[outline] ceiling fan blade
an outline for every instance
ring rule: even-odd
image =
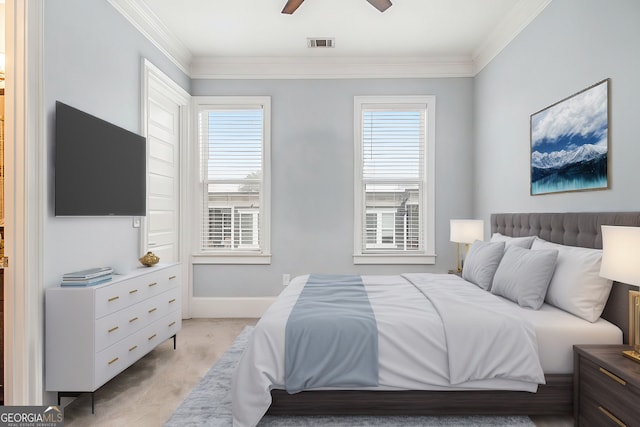
[[[286,14],[293,14],[296,10],[303,2],[305,0],[288,0],[281,13]]]
[[[392,4],[390,0],[367,0],[368,2],[381,12],[383,12],[391,6],[392,6]]]

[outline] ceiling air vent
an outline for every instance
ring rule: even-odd
[[[307,38],[307,46],[310,48],[331,48],[335,47],[335,39],[333,38]]]

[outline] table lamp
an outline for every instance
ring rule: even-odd
[[[601,265],[600,276],[619,282],[634,285],[640,285],[640,227],[622,226],[610,226],[602,225],[603,253]],[[627,357],[640,363],[640,292],[631,290],[629,294],[629,344],[633,346],[634,350],[622,352]]]
[[[450,241],[457,243],[457,271],[462,272],[462,266],[460,258],[460,244],[465,243],[465,256],[470,244],[477,240],[484,240],[484,220],[462,219],[450,219]]]

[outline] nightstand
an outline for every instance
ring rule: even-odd
[[[625,357],[621,354],[622,350],[628,350],[632,347],[621,345],[574,345],[574,418],[576,426],[630,426],[640,426],[640,364]]]

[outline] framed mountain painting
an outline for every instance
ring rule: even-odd
[[[610,80],[606,79],[531,115],[530,120],[531,144],[531,195],[536,195],[572,191],[608,189],[609,113],[609,90]]]

